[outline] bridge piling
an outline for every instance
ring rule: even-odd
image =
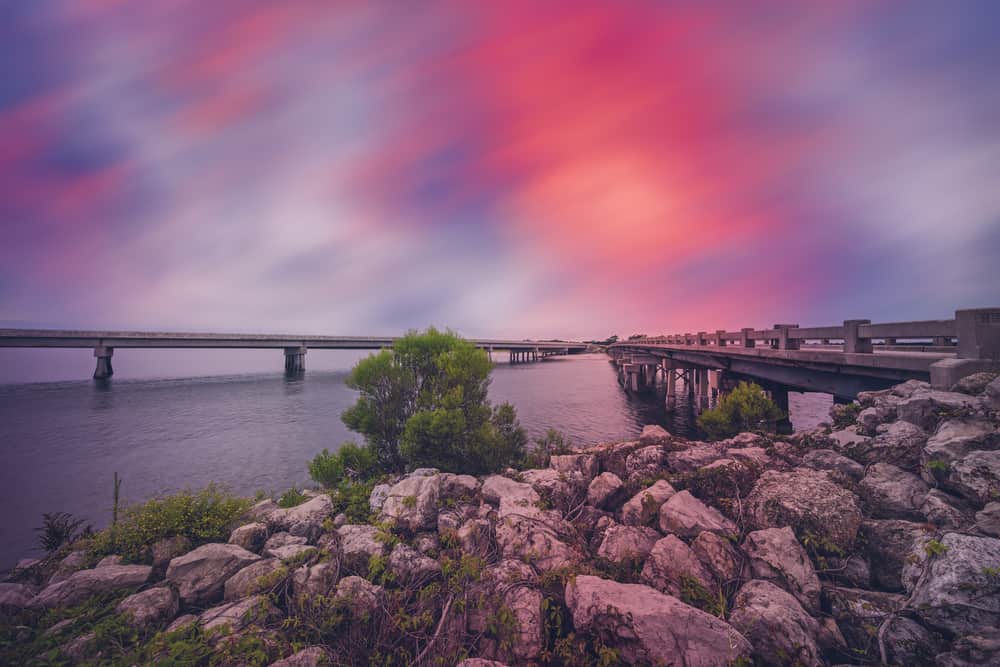
[[[298,374],[305,371],[305,365],[304,360],[306,352],[306,346],[296,347],[284,348],[285,364],[285,370],[286,374]]]
[[[96,346],[94,349],[94,355],[97,359],[96,366],[93,378],[98,380],[110,378],[113,374],[112,359],[114,348],[105,346]]]

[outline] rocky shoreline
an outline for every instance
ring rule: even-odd
[[[650,425],[636,441],[604,444],[552,458],[549,467],[477,478],[423,469],[374,488],[370,499],[371,523],[351,524],[325,493],[309,492],[306,502],[283,510],[271,499],[256,504],[226,542],[193,545],[182,537],[151,544],[149,563],[127,564],[112,555],[89,567],[85,551],[73,551],[57,562],[26,564],[0,584],[0,611],[9,618],[69,609],[100,596],[147,641],[197,628],[220,658],[212,664],[346,665],[395,645],[398,657],[379,655],[386,663],[486,665],[574,664],[795,665],[869,664],[961,666],[1000,662],[1000,377],[979,373],[946,392],[914,380],[880,392],[862,393],[852,405],[833,407],[832,423],[786,437],[747,433],[719,442],[686,441]],[[19,626],[0,649],[10,651],[46,632],[58,647],[36,664],[117,664],[101,633],[78,618],[68,617],[46,627]],[[332,638],[307,647],[287,639],[293,629],[299,636]],[[337,626],[306,633],[300,628],[332,619]],[[238,650],[251,638],[257,648],[252,661]]]

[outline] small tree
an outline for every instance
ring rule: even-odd
[[[486,353],[453,333],[430,328],[424,333],[410,332],[396,343],[393,348],[368,357],[357,364],[348,379],[348,385],[361,393],[358,400],[341,418],[349,428],[362,434],[375,455],[381,472],[397,472],[408,468],[431,466],[455,472],[484,473],[518,462],[523,456],[526,437],[518,422],[514,408],[506,403],[493,407],[487,398],[492,365]]]
[[[784,417],[784,414],[759,385],[741,381],[731,393],[723,397],[716,408],[703,412],[698,418],[698,425],[712,439],[723,439],[745,431],[758,430]]]

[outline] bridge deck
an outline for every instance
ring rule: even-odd
[[[193,333],[114,331],[76,331],[7,329],[0,331],[0,347],[117,348],[279,348],[305,347],[311,349],[378,349],[391,346],[399,337],[333,336],[286,334]],[[555,350],[584,351],[587,344],[574,342],[489,339],[471,339],[477,347],[499,350]]]

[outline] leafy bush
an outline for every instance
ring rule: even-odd
[[[698,425],[712,439],[724,439],[745,431],[758,430],[786,416],[758,385],[741,381],[736,388],[722,399],[716,408],[703,412],[698,418]]]
[[[43,513],[43,525],[35,530],[39,533],[38,541],[41,547],[48,553],[53,553],[60,548],[92,533],[92,527],[88,525],[82,528],[85,520],[65,512]]]
[[[485,352],[451,332],[440,332],[432,327],[423,333],[411,332],[395,343],[393,348],[364,358],[354,368],[346,384],[360,392],[357,402],[342,415],[345,425],[364,436],[382,472],[399,472],[405,469],[426,466],[473,474],[495,471],[523,459],[526,437],[518,422],[514,408],[507,403],[493,407],[487,398],[492,365]],[[336,462],[330,462],[336,474]]]
[[[277,502],[278,506],[282,508],[290,508],[295,507],[305,502],[309,498],[301,490],[293,486],[293,487],[285,491],[279,498]]]
[[[345,480],[330,491],[330,496],[333,502],[333,514],[344,512],[351,523],[367,523],[371,513],[369,499],[375,484],[375,480],[361,481],[353,481]]]
[[[325,488],[334,488],[344,480],[367,480],[377,475],[379,471],[379,462],[374,448],[367,446],[360,446],[349,442],[344,444],[334,454],[325,449],[307,464],[311,478]]]
[[[189,537],[194,545],[226,539],[236,520],[252,505],[249,499],[233,495],[212,484],[199,491],[186,490],[123,509],[118,524],[93,535],[89,550],[98,556],[113,553],[121,554],[127,561],[140,562],[149,559],[149,546],[159,539],[179,535]]]

